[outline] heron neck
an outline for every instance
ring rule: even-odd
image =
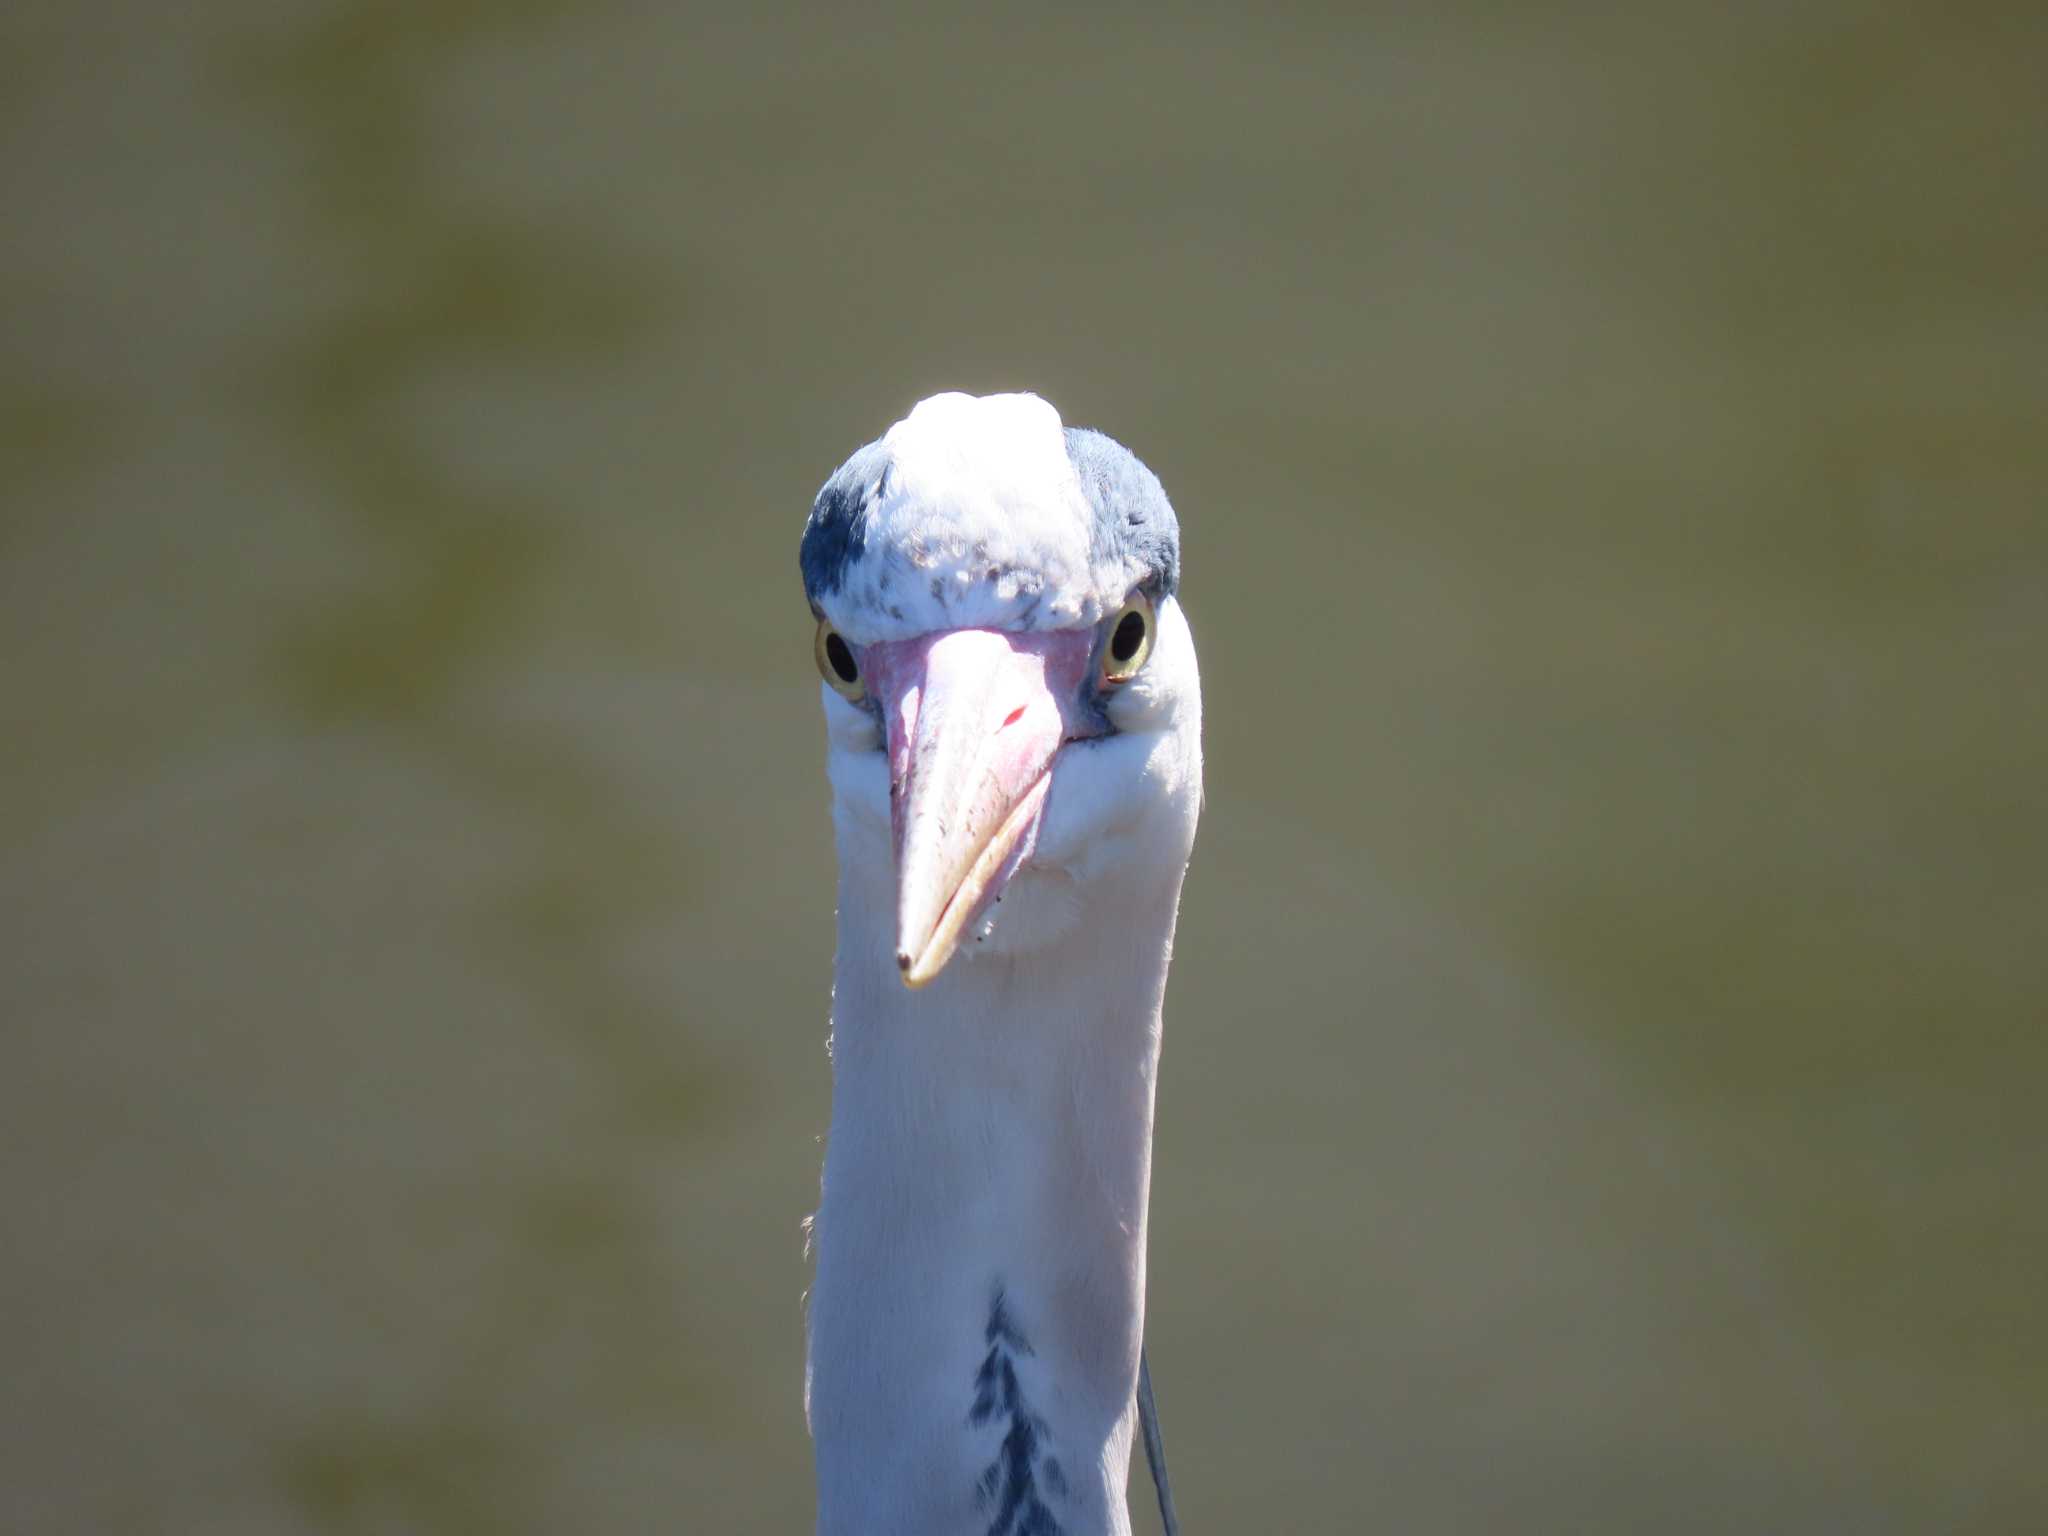
[[[1055,942],[1017,955],[963,955],[923,992],[906,991],[894,971],[892,934],[870,931],[869,915],[893,910],[886,894],[840,887],[841,935],[835,974],[833,1118],[816,1232],[817,1274],[812,1294],[809,1408],[818,1457],[821,1532],[1044,1529],[1077,1534],[1128,1531],[1124,1500],[1144,1306],[1146,1216],[1161,1007],[1179,876],[1151,890],[1103,890]]]

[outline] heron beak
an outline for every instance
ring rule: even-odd
[[[916,990],[933,980],[950,960],[970,925],[993,904],[1034,845],[1056,754],[1064,741],[1093,652],[1093,634],[1086,630],[1019,633],[961,629],[870,647],[862,663],[882,705],[887,728],[898,906],[897,962],[905,985]]]

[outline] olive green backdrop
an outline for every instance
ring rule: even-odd
[[[1175,496],[1208,695],[1209,794],[1170,995],[1154,1197],[1151,1344],[1188,1533],[2048,1530],[2048,874],[2048,15],[2039,6],[1852,4],[906,8],[448,3],[22,4],[0,19],[0,1138],[0,1526],[16,1532],[764,1532],[808,1529],[799,1220],[812,1204],[829,1095],[830,822],[796,534],[822,477],[927,392],[1028,387],[1137,448]]]

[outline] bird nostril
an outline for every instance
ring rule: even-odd
[[[998,729],[1006,729],[1020,721],[1026,712],[1026,707],[1021,705],[1011,711]]]

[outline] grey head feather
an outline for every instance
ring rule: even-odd
[[[891,455],[879,439],[857,450],[823,485],[815,500],[800,546],[800,565],[807,597],[815,607],[822,596],[839,591],[851,566],[864,554],[868,508],[884,491]]]
[[[1142,583],[1155,583],[1162,596],[1176,591],[1179,575],[1179,534],[1177,518],[1156,475],[1128,449],[1101,432],[1085,428],[1068,428],[1065,432],[1067,450],[1095,516],[1092,538],[1096,565],[1111,559],[1144,573]]]

